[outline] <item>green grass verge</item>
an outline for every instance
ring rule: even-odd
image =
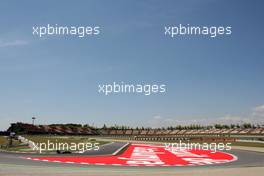
[[[36,143],[47,143],[48,141],[51,142],[56,143],[54,142],[61,143],[69,143],[67,144],[73,143],[90,142],[96,142],[98,141],[94,141],[93,138],[91,138],[83,136],[52,136],[32,135],[26,135],[22,137],[26,137],[25,138],[32,141]]]
[[[249,142],[240,141],[232,142],[222,142],[216,141],[216,142],[209,140],[200,141],[190,140],[189,141],[185,140],[181,140],[182,143],[200,143],[198,144],[206,143],[210,144],[211,143],[215,143],[217,144],[221,142],[222,143],[231,143],[231,146],[237,146],[254,147],[263,147],[264,149],[264,143],[256,142],[252,141],[254,142],[249,141]],[[148,143],[148,142],[155,143],[180,143],[180,141],[178,140],[146,140],[147,141],[141,140],[137,140],[137,142]],[[130,142],[131,141],[125,138],[119,138],[107,137],[106,140],[121,140]]]
[[[98,147],[99,146],[110,142],[108,141],[98,141],[94,138],[93,137],[81,136],[64,136],[46,135],[24,135],[25,138],[35,143],[36,144],[41,144],[39,143],[45,144],[47,145],[53,143],[55,146],[57,143],[58,147],[60,144],[67,144],[69,147],[74,145],[85,144],[89,143],[91,147],[94,146],[94,143],[97,143]],[[24,148],[22,147],[23,148],[18,148],[18,150],[25,150],[25,146]],[[51,152],[53,151],[49,151],[47,152]],[[56,150],[55,148],[54,152]],[[27,146],[26,148],[28,148]],[[67,148],[66,146],[65,148]]]
[[[90,137],[84,136],[65,136],[45,135],[25,135],[22,137],[24,137],[29,140],[32,141],[37,144],[41,143],[45,143],[47,146],[49,141],[49,143],[54,143],[60,144],[58,143],[68,144],[70,147],[72,143],[77,145],[81,143],[85,143],[83,144],[90,143],[92,146],[94,143],[98,143],[97,145],[99,146],[110,142],[101,140],[97,141],[95,138],[88,136]],[[27,145],[20,142],[20,141],[13,139],[12,142],[12,146],[8,146],[8,144],[9,142],[7,137],[1,136],[0,137],[0,145],[2,150],[11,151],[21,151],[26,152],[24,151],[31,152],[33,151],[33,150]],[[55,152],[53,151],[48,151],[51,152]],[[36,151],[34,151],[34,152],[38,152]],[[44,153],[46,152],[44,151],[43,151]]]
[[[8,142],[7,141],[6,137],[2,136],[0,136],[0,145],[4,145]]]

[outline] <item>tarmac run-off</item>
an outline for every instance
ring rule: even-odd
[[[218,151],[212,152],[209,150],[169,150],[163,146],[150,145],[142,144],[131,144],[122,154],[118,156],[112,155],[89,156],[85,155],[77,156],[48,156],[28,157],[24,157],[24,158],[32,160],[49,162],[64,163],[73,164],[96,165],[103,165],[126,166],[187,166],[204,165],[208,165],[224,163],[235,161],[237,159],[234,155],[227,153]]]

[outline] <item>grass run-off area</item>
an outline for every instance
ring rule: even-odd
[[[0,145],[5,145],[7,141],[6,137],[2,136],[0,136]]]
[[[229,141],[231,142],[223,141],[219,141],[205,140],[201,141],[191,140],[144,140],[136,140],[134,142],[139,143],[155,143],[159,144],[172,143],[179,143],[177,144],[181,143],[179,142],[187,144],[190,143],[197,143],[201,144],[206,143],[211,144],[209,143],[214,143],[219,144],[217,143],[222,143],[226,144],[227,143],[231,143],[230,147],[231,146],[237,146],[254,147],[260,147],[264,148],[264,142],[258,141],[249,141],[251,140],[245,141],[247,140],[242,141],[236,140],[238,141]],[[114,141],[112,140],[125,141],[129,141],[125,138],[118,138],[108,137],[110,138],[105,138],[105,140]],[[133,142],[134,141],[132,139],[132,141],[129,142]]]
[[[90,136],[66,136],[46,135],[24,135],[22,136],[35,143],[36,146],[40,147],[41,144],[43,149],[43,146],[47,148],[49,143],[50,147],[49,151],[42,150],[44,151],[41,152],[52,152],[58,150],[58,149],[63,150],[68,150],[77,149],[72,151],[74,151],[83,150],[90,149],[96,146],[99,146],[110,142],[108,141],[98,140]],[[22,143],[17,140],[13,140],[14,145],[12,147],[8,147],[7,150],[16,151],[32,151],[32,147],[31,149],[28,145]],[[0,139],[4,141],[6,139]],[[37,149],[35,152],[39,152]],[[59,147],[60,144],[60,149]]]
[[[23,137],[36,143],[48,143],[48,141],[54,143],[69,143],[67,144],[74,143],[87,143],[89,142],[94,143],[94,142],[102,144],[106,143],[108,142],[102,141],[98,141],[94,138],[93,137],[79,136],[66,136],[44,135],[24,135]]]

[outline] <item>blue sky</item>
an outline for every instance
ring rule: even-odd
[[[261,0],[245,1],[226,0],[220,1],[204,0],[199,2],[195,0],[173,1],[127,1],[101,1],[103,0],[69,2],[48,0],[41,4],[34,1],[21,2],[17,0],[0,2],[0,118],[1,122],[0,129],[6,129],[10,123],[18,121],[31,122],[31,117],[36,115],[38,124],[59,123],[86,123],[98,125],[107,124],[124,124],[134,126],[163,126],[186,123],[233,122],[249,121],[263,122],[264,116],[264,83],[263,79],[264,71],[264,59],[263,8],[264,4]],[[32,35],[32,26],[49,24],[70,25],[100,25],[101,33],[99,37],[84,38],[68,37],[50,37],[42,39]],[[97,93],[99,84],[123,81],[129,83],[159,83],[168,85],[166,94],[149,96],[123,94],[106,96]],[[177,39],[171,39],[164,36],[164,25],[175,25],[184,24],[212,26],[232,26],[232,35],[227,37],[212,38],[204,37],[188,37]]]

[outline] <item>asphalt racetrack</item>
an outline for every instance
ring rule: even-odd
[[[143,165],[124,165],[115,163],[115,165],[106,164],[102,164],[102,160],[107,163],[107,157],[113,157],[121,159],[127,159],[120,156],[128,154],[129,150],[134,151],[143,148],[138,144],[133,144],[127,147],[127,143],[123,142],[114,142],[109,144],[102,146],[99,151],[91,151],[80,154],[66,154],[54,155],[32,154],[12,153],[0,152],[0,175],[15,175],[34,175],[38,176],[57,175],[95,175],[99,176],[108,175],[173,175],[180,173],[183,175],[222,175],[226,172],[224,175],[244,175],[248,174],[253,175],[262,175],[264,166],[264,153],[244,150],[233,150],[223,156],[231,159],[236,158],[227,162],[198,165],[193,164],[187,165],[170,166],[170,165],[154,165],[149,164]],[[69,161],[68,158],[101,158],[100,163],[94,163],[92,164],[84,162],[81,163]],[[157,150],[156,153],[159,154],[163,152]],[[122,152],[116,156],[117,152]],[[146,148],[148,146],[141,145]],[[124,149],[123,153],[120,149]],[[67,160],[63,159],[67,158]]]

